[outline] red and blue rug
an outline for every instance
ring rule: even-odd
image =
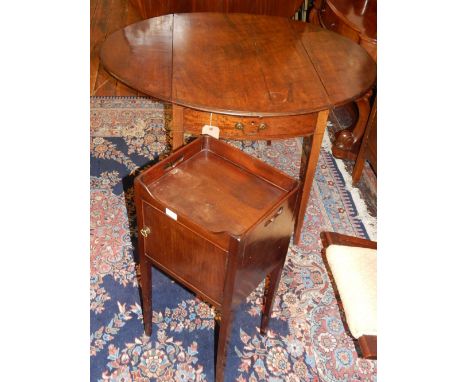
[[[144,335],[139,290],[139,271],[136,250],[136,225],[133,201],[133,178],[144,168],[157,162],[167,151],[165,128],[170,117],[162,104],[145,98],[91,97],[91,212],[91,236],[90,293],[91,335],[91,381],[214,381],[214,316],[212,308],[153,267],[153,334],[151,338]],[[236,311],[225,374],[225,381],[289,381],[376,381],[376,362],[360,359],[356,352],[355,344],[343,325],[341,313],[320,255],[321,247],[319,232],[327,230],[368,238],[368,234],[356,208],[356,204],[334,159],[326,149],[322,149],[309,202],[300,246],[291,245],[281,279],[268,334],[265,338],[259,334],[260,314],[263,285],[259,286]],[[231,142],[247,152],[294,176],[299,172],[300,139],[272,141],[271,147],[264,142]]]

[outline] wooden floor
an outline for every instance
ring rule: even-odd
[[[90,60],[90,95],[95,96],[131,96],[144,95],[119,82],[106,72],[100,63],[99,56],[99,50],[102,43],[109,34],[126,26],[141,20],[136,10],[130,5],[129,0],[90,0],[90,20],[91,24],[90,37],[91,42],[90,51],[91,55]]]

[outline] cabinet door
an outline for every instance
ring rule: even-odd
[[[145,239],[145,253],[156,265],[194,292],[216,303],[221,303],[226,269],[227,251],[222,249],[159,210],[143,201],[143,224],[150,229],[150,233]]]

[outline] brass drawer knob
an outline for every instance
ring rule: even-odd
[[[234,129],[243,130],[244,128],[244,127],[243,123],[239,122],[236,122],[234,127],[236,128]]]
[[[150,233],[151,231],[149,227],[145,227],[140,230],[141,235],[146,238]]]
[[[264,130],[267,128],[267,124],[263,122],[261,124],[260,122],[258,129],[259,131]]]

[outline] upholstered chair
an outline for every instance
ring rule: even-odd
[[[377,359],[377,266],[377,242],[331,232],[322,232],[320,236],[323,244],[322,256],[327,267],[333,278],[335,291],[338,295],[345,315],[347,325],[351,334],[358,342],[363,358]]]

